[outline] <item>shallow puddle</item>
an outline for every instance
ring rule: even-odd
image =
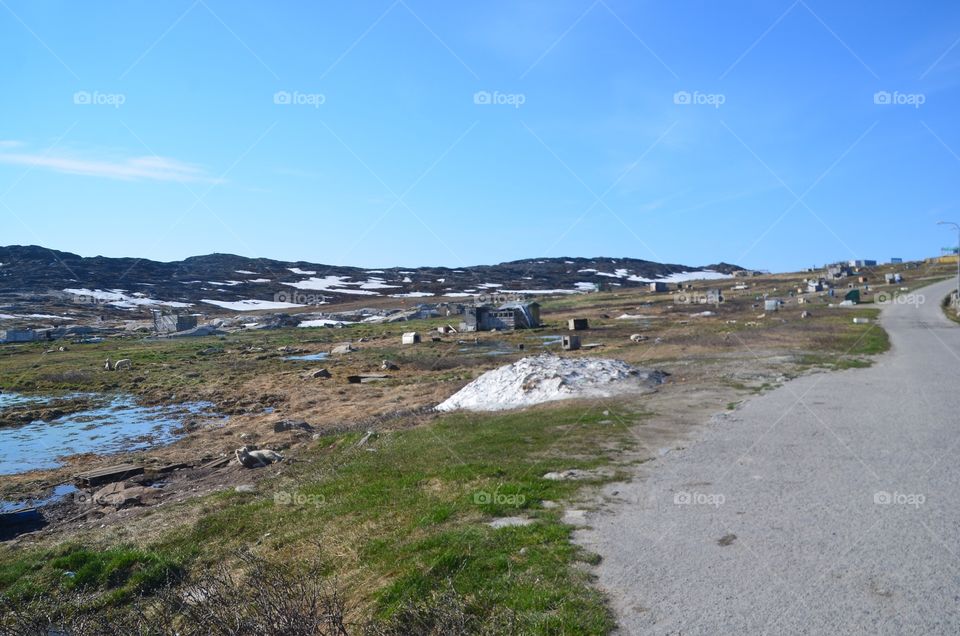
[[[177,431],[186,419],[196,415],[211,417],[211,403],[187,403],[175,407],[161,406],[141,406],[130,396],[103,396],[103,401],[94,407],[47,421],[39,420],[25,424],[0,428],[0,475],[9,475],[31,470],[58,468],[63,457],[81,453],[95,453],[99,455],[143,449],[172,442],[177,438]],[[49,402],[51,398],[2,393],[0,408]]]
[[[51,494],[41,498],[35,498],[18,501],[6,501],[0,500],[0,514],[30,508],[39,508],[56,502],[63,498],[76,492],[76,487],[72,484],[61,484],[53,488]]]
[[[289,356],[285,356],[283,359],[285,360],[302,361],[314,361],[327,359],[330,353],[324,352],[308,354]]]

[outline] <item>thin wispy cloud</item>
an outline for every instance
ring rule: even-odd
[[[14,165],[37,169],[45,169],[59,173],[131,181],[141,180],[175,182],[219,183],[223,180],[212,177],[201,168],[175,159],[153,156],[146,156],[117,159],[106,159],[83,157],[74,155],[21,152],[0,152],[0,164]],[[0,149],[16,148],[20,144],[6,145],[7,142],[0,142]]]

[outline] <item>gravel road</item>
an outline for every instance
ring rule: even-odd
[[[945,319],[938,304],[955,283],[948,281],[915,291],[921,304],[891,304],[884,309],[880,323],[890,332],[893,348],[869,368],[804,376],[755,399],[701,428],[693,442],[648,464],[649,477],[616,486],[618,501],[610,510],[589,516],[590,529],[578,531],[578,541],[604,558],[598,569],[599,585],[610,594],[624,634],[960,634],[960,327]]]

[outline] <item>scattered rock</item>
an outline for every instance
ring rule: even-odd
[[[331,378],[332,374],[325,368],[322,368],[309,373],[308,377],[316,379],[324,379]]]
[[[256,487],[251,484],[240,484],[242,485],[237,485],[234,489],[236,493],[252,494],[256,492]]]
[[[381,370],[390,370],[395,371],[401,368],[395,363],[391,361],[387,360],[383,360],[381,366]]]
[[[569,469],[571,470],[549,472],[543,475],[542,478],[547,480],[554,481],[577,480],[590,478],[591,476],[588,472],[577,469]]]
[[[724,536],[717,540],[717,544],[722,547],[730,546],[737,538],[736,534],[729,533],[731,534],[725,534]]]
[[[569,525],[580,527],[588,526],[586,517],[587,511],[580,509],[567,509],[564,513],[562,519],[563,522]]]
[[[274,424],[274,432],[282,432],[296,430],[300,430],[308,432],[314,432],[314,427],[305,421],[299,420],[282,420]]]
[[[117,482],[102,488],[94,493],[92,501],[102,506],[111,506],[118,509],[131,506],[150,505],[157,502],[161,495],[158,489],[135,485],[131,485],[127,482]]]
[[[372,440],[377,438],[378,434],[374,431],[371,430],[366,432],[362,438],[360,439],[356,445],[357,447],[361,447],[365,445]]]
[[[522,517],[501,517],[489,522],[486,524],[493,528],[497,529],[509,527],[521,527],[530,525],[534,523],[533,519]]]
[[[543,475],[541,478],[552,481],[570,481],[595,479],[604,478],[612,476],[614,472],[607,468],[592,469],[594,470],[571,469],[560,471],[549,472]]]
[[[356,351],[356,348],[349,343],[343,343],[332,348],[330,353],[335,355],[344,354]]]

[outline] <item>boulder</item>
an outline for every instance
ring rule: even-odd
[[[340,354],[344,354],[356,351],[356,348],[349,343],[345,343],[336,346],[331,349],[331,353],[336,355]]]
[[[280,432],[296,430],[300,430],[308,432],[312,432],[315,428],[305,421],[299,420],[282,420],[274,424],[274,432]]]
[[[308,373],[308,377],[316,379],[324,378],[331,378],[332,376],[330,372],[326,368],[322,368]]]
[[[131,486],[126,482],[116,482],[97,491],[92,499],[99,505],[120,508],[131,506],[148,505],[155,503],[160,497],[160,493],[157,489],[136,485]]]

